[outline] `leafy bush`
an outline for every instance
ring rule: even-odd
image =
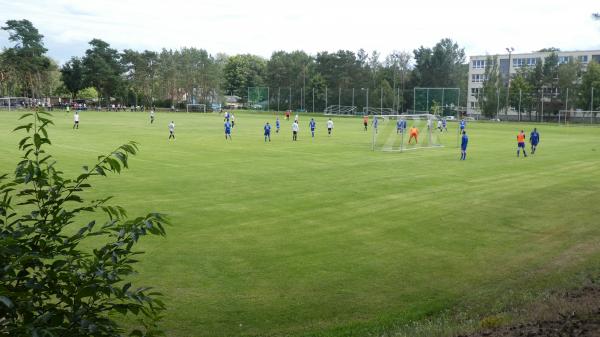
[[[14,130],[25,130],[28,134],[18,143],[23,156],[17,165],[14,175],[0,174],[0,335],[19,336],[118,336],[126,332],[114,318],[130,314],[140,317],[138,325],[127,332],[130,336],[149,336],[162,334],[156,324],[165,305],[157,298],[161,295],[147,287],[135,288],[126,279],[134,273],[135,256],[142,253],[132,250],[139,239],[148,234],[164,236],[166,219],[158,212],[130,219],[122,207],[108,205],[109,198],[88,201],[83,198],[82,193],[91,189],[90,178],[119,172],[128,167],[128,158],[138,152],[137,144],[132,142],[120,146],[109,154],[100,156],[92,167],[84,166],[81,174],[74,179],[65,178],[54,160],[44,149],[51,144],[46,128],[52,124],[49,113],[39,110],[32,113],[26,113],[20,118],[31,121]],[[78,224],[85,213],[105,212],[103,223],[92,221],[84,225]],[[95,249],[82,249],[84,241]]]

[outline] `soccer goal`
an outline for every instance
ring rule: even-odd
[[[206,105],[204,104],[187,104],[186,107],[186,111],[189,112],[201,112],[205,113],[206,111]]]
[[[441,141],[442,133],[437,127],[437,123],[439,119],[436,115],[428,114],[404,114],[402,115],[379,115],[373,116],[372,129],[373,134],[372,141],[372,148],[374,151],[399,152],[427,148],[442,147]],[[417,131],[416,139],[411,138],[411,131],[414,127]]]

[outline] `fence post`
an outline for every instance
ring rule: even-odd
[[[591,124],[593,124],[593,99],[594,93],[594,89],[592,86],[591,90],[591,94],[590,107],[590,115],[591,113],[590,120]]]
[[[338,90],[338,115],[340,114],[341,110],[341,87],[339,87]]]

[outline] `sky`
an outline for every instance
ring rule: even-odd
[[[370,53],[375,49],[384,56],[395,50],[411,52],[420,46],[431,47],[441,39],[448,37],[464,47],[467,56],[504,53],[506,47],[514,47],[516,53],[524,53],[547,47],[556,47],[562,50],[579,50],[600,49],[600,21],[593,21],[591,14],[600,11],[600,2],[589,0],[547,0],[543,1],[521,0],[478,1],[464,0],[447,1],[391,0],[347,1],[313,0],[291,1],[278,0],[88,0],[0,0],[0,20],[3,24],[8,19],[29,19],[43,35],[48,54],[62,64],[72,56],[82,56],[87,48],[87,43],[94,38],[102,39],[116,49],[153,50],[158,51],[164,48],[196,47],[206,49],[210,54],[225,53],[230,55],[246,53],[256,54],[268,58],[275,51],[303,50],[311,54],[323,51],[349,50],[356,51],[361,48]],[[0,31],[0,47],[11,47],[7,32]]]

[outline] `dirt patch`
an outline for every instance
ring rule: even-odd
[[[484,330],[473,334],[463,335],[458,337],[531,337],[535,336],[560,337],[567,336],[580,337],[600,337],[600,283],[591,283],[583,288],[559,294],[551,294],[542,300],[526,308],[519,313],[521,318],[516,320],[520,323]]]

